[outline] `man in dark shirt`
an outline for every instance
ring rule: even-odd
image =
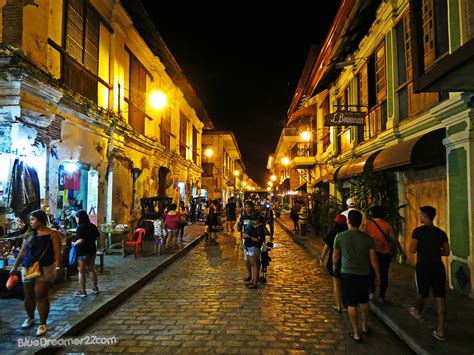
[[[237,206],[235,202],[235,198],[231,197],[226,205],[226,217],[227,221],[226,226],[226,231],[229,232],[234,232],[234,228],[236,220],[236,212]]]
[[[410,247],[410,251],[417,254],[416,275],[417,296],[415,307],[410,308],[410,314],[417,319],[421,321],[425,300],[429,295],[430,288],[436,300],[438,317],[438,325],[436,329],[432,331],[432,335],[439,340],[445,340],[445,326],[446,310],[445,295],[446,273],[444,265],[442,261],[442,256],[449,256],[450,250],[448,238],[445,232],[433,225],[433,221],[436,215],[436,209],[430,206],[424,206],[420,208],[420,220],[423,226],[415,228],[412,234],[412,239]]]

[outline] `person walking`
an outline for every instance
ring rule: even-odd
[[[165,218],[165,229],[166,227],[168,238],[167,236],[166,242],[165,249],[168,250],[176,247],[177,235],[179,227],[180,219],[179,213],[177,210],[177,205],[174,203],[170,205]]]
[[[74,296],[79,297],[87,297],[86,286],[86,275],[91,271],[92,277],[92,282],[93,286],[91,292],[95,294],[99,293],[97,271],[96,273],[95,262],[97,251],[96,240],[101,237],[97,226],[90,222],[89,216],[86,211],[82,210],[77,212],[75,217],[78,224],[76,231],[76,236],[77,240],[74,242],[77,258],[78,274],[80,289],[74,293]]]
[[[290,211],[290,218],[293,222],[294,228],[293,232],[299,232],[299,211],[300,207],[298,201],[295,201],[294,205],[293,206]]]
[[[353,198],[348,198],[346,202],[347,209],[340,214],[344,215],[346,218],[347,219],[348,218],[348,214],[351,210],[355,210],[359,211],[362,215],[362,220],[360,228],[361,231],[365,231],[365,228],[367,219],[365,213],[357,208],[357,203],[355,199]]]
[[[237,205],[236,205],[234,197],[231,197],[226,205],[225,209],[226,211],[226,217],[227,221],[226,226],[226,232],[234,232],[234,229],[237,217],[236,216]]]
[[[340,263],[335,273],[333,267],[333,259],[332,261],[334,241],[337,235],[347,230],[347,221],[346,217],[341,214],[336,216],[333,226],[324,239],[325,245],[323,249],[320,262],[320,266],[325,265],[328,272],[331,275],[333,283],[333,289],[335,300],[335,306],[333,307],[336,312],[341,312],[343,308],[341,298]],[[328,260],[325,262],[326,255]]]
[[[190,208],[190,219],[191,223],[194,223],[196,221],[196,217],[197,207],[196,202],[194,198],[191,199]]]
[[[220,229],[219,226],[219,216],[217,211],[218,201],[216,200],[211,202],[209,209],[209,213],[208,213],[206,221],[206,225],[208,229],[209,237],[206,245],[217,244],[217,231],[218,233]]]
[[[378,261],[376,256],[374,240],[368,235],[360,231],[359,228],[362,221],[362,215],[360,211],[351,210],[348,214],[348,230],[337,235],[334,242],[333,261],[333,272],[336,273],[341,262],[341,292],[343,305],[348,308],[348,314],[352,329],[351,337],[354,342],[361,343],[362,339],[359,332],[358,323],[358,308],[360,309],[362,321],[362,334],[369,334],[368,322],[369,310],[368,299],[369,301],[369,287],[371,268],[374,270],[377,283],[380,283],[380,275]]]
[[[376,253],[379,264],[381,283],[380,281],[379,302],[381,303],[385,303],[385,297],[388,285],[388,281],[389,269],[392,258],[391,245],[399,243],[391,226],[385,219],[386,215],[382,206],[373,206],[371,209],[372,220],[366,223],[366,233],[374,239]],[[375,296],[375,273],[371,273],[369,300],[374,300]]]
[[[161,255],[161,248],[163,247],[165,238],[166,236],[166,231],[164,226],[164,222],[162,213],[160,212],[156,220],[153,221],[154,233],[154,255]]]
[[[447,235],[444,231],[434,225],[433,222],[436,215],[436,209],[431,206],[424,206],[420,208],[420,221],[422,226],[418,227],[413,230],[410,251],[417,254],[416,273],[416,278],[417,294],[415,307],[410,308],[410,314],[418,320],[423,320],[423,312],[425,300],[429,295],[430,288],[436,301],[438,317],[438,323],[436,329],[432,330],[432,336],[439,340],[446,340],[445,330],[446,310],[446,273],[444,265],[442,261],[442,256],[450,256],[450,248]]]
[[[187,209],[184,204],[184,201],[180,201],[179,212],[179,217],[180,217],[178,233],[180,236],[180,240],[181,244],[183,242],[184,232],[189,220],[189,213]]]
[[[246,284],[247,288],[252,289],[258,289],[259,276],[260,266],[260,250],[265,239],[265,225],[264,218],[258,214],[253,214],[251,217],[251,222],[247,224],[244,228],[244,247],[247,254],[251,272],[251,278]]]
[[[57,272],[60,268],[61,260],[61,238],[57,231],[53,230],[48,227],[48,218],[46,212],[39,210],[31,212],[29,221],[31,232],[23,243],[22,247],[10,273],[12,274],[18,272],[18,268],[21,262],[23,266],[31,266],[34,262],[38,262],[41,270],[41,275],[31,279],[25,279],[24,273],[22,273],[25,298],[24,299],[24,304],[28,317],[24,322],[22,326],[23,329],[31,328],[35,324],[34,315],[36,306],[37,306],[40,320],[40,324],[35,335],[41,336],[47,333],[48,329],[46,324],[50,308],[50,303],[48,294],[52,283],[56,278]]]

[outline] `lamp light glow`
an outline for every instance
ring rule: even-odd
[[[205,151],[205,156],[208,157],[212,157],[213,155],[213,150],[211,148],[207,148]]]
[[[270,179],[273,181],[276,181],[277,179],[278,178],[274,175],[272,175]]]
[[[310,141],[311,137],[311,133],[308,131],[303,131],[300,136],[302,140],[306,142]]]
[[[281,163],[286,166],[287,165],[289,164],[289,159],[288,157],[284,157],[281,159]]]
[[[164,108],[166,106],[167,102],[167,98],[165,94],[161,91],[156,91],[152,93],[151,93],[149,98],[150,100],[150,105],[154,108],[160,110]]]

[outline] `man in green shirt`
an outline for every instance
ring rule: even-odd
[[[351,337],[356,343],[362,342],[358,328],[358,319],[357,306],[360,305],[362,320],[362,334],[368,334],[368,320],[369,308],[368,304],[369,296],[369,285],[371,270],[371,265],[375,273],[377,284],[380,284],[380,277],[378,261],[376,256],[374,239],[359,230],[363,218],[361,212],[356,210],[351,210],[348,214],[348,230],[337,235],[334,242],[333,263],[334,272],[337,272],[337,268],[342,258],[341,277],[341,292],[343,305],[348,308],[348,314],[353,330]]]

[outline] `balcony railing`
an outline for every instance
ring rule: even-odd
[[[310,148],[302,148],[294,147],[290,152],[290,158],[292,159],[298,157],[308,157],[312,156],[312,149]]]

